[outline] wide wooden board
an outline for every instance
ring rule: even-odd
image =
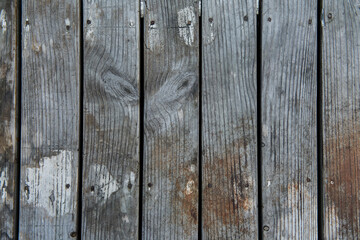
[[[17,131],[18,117],[17,101],[18,95],[18,30],[18,23],[19,17],[17,1],[15,0],[0,1],[0,239],[15,239],[16,213],[16,198],[17,200],[16,190],[18,161],[17,156],[17,151],[18,143],[17,139],[18,129]]]
[[[323,4],[322,29],[323,33],[322,44],[322,82],[323,106],[322,110],[323,126],[323,192],[324,212],[323,216],[324,226],[324,239],[360,239],[360,233],[360,77],[360,16],[359,1],[346,1],[324,0]]]
[[[262,60],[261,83],[261,115],[262,161],[261,171],[262,181],[262,231],[264,239],[318,239],[318,219],[317,158],[317,22],[317,0],[296,1],[264,0],[262,7]]]
[[[84,1],[84,121],[83,180],[82,239],[137,239],[138,231],[139,199],[139,56],[140,52],[139,45],[140,26],[139,21],[139,1],[100,0]]]
[[[170,2],[166,0],[146,0],[145,5],[144,28],[145,33],[144,46],[145,81],[144,138],[144,176],[142,230],[143,239],[198,239],[198,182],[199,110],[198,94],[199,74],[199,15],[198,2],[192,0],[174,1]]]
[[[202,2],[202,26],[203,30],[202,39],[202,69],[203,75],[202,84],[202,207],[203,239],[257,239],[258,235],[257,154],[257,115],[256,42],[256,1],[247,0],[235,1],[223,1],[210,0]]]
[[[20,194],[20,239],[71,239],[76,236],[78,177],[79,118],[80,84],[79,73],[80,66],[79,51],[79,0],[59,1],[28,0],[22,2],[22,67],[21,142],[21,171]]]

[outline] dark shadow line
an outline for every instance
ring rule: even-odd
[[[317,164],[317,172],[318,178],[317,176],[318,182],[317,181],[318,195],[318,239],[323,240],[323,135],[322,128],[323,130],[322,105],[322,100],[323,102],[322,95],[322,43],[321,45],[322,37],[322,27],[321,23],[322,13],[322,9],[323,5],[322,0],[318,0],[317,11],[317,159],[318,157]]]
[[[202,240],[202,11],[202,6],[200,10],[199,23],[199,148],[198,146],[199,152],[199,178],[198,183],[199,181],[198,190],[199,195],[198,206],[198,239]]]
[[[16,11],[17,20],[16,25],[16,44],[17,42],[16,59],[17,63],[16,64],[15,69],[17,69],[16,84],[16,90],[15,88],[16,96],[16,101],[15,105],[16,111],[16,119],[15,123],[16,131],[16,150],[15,169],[16,173],[15,180],[15,207],[14,230],[14,238],[19,240],[20,218],[20,196],[21,174],[21,109],[22,103],[21,105],[22,95],[22,60],[22,30],[21,26],[22,18],[22,0],[17,0],[16,3],[17,4]]]
[[[83,23],[83,1],[81,0],[79,2],[79,49],[80,47],[79,56],[79,80],[80,84],[79,103],[79,145],[78,174],[78,196],[77,202],[78,200],[77,211],[77,227],[75,233],[78,239],[82,239],[82,205],[83,171],[83,139],[84,127],[83,123],[84,119],[84,64],[84,43],[83,30],[84,32]]]
[[[144,182],[143,184],[144,178],[143,174],[144,164],[144,108],[144,98],[145,100],[144,91],[144,35],[144,18],[141,17],[141,13],[139,13],[140,23],[140,40],[139,44],[140,56],[140,83],[139,81],[140,95],[139,122],[140,129],[139,134],[140,134],[139,139],[140,139],[139,148],[139,176],[139,212],[138,235],[138,239],[142,239],[142,231],[143,209],[143,190]]]
[[[258,189],[257,188],[258,196],[258,239],[261,240],[263,239],[262,224],[263,226],[263,214],[262,207],[263,209],[262,186],[262,130],[262,115],[261,94],[262,78],[261,80],[262,74],[261,75],[262,67],[262,0],[259,0],[259,3],[257,11],[256,24],[256,33],[257,37],[256,42],[257,46],[256,53],[257,65],[256,69],[257,85],[257,141],[257,167]]]

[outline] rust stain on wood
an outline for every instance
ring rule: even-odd
[[[326,139],[325,152],[329,166],[325,168],[329,171],[327,180],[325,185],[326,193],[334,206],[338,218],[342,220],[340,228],[352,231],[359,232],[359,215],[356,209],[358,209],[360,200],[358,193],[360,190],[357,179],[358,179],[360,171],[360,127],[357,123],[354,127],[353,123],[348,122],[344,122],[342,126],[336,126],[332,129],[336,129],[336,136],[333,138]]]
[[[242,226],[244,220],[249,221],[248,217],[243,216],[253,208],[253,202],[251,192],[254,183],[246,172],[241,172],[239,164],[245,164],[245,156],[249,147],[249,139],[245,138],[240,138],[229,144],[226,150],[222,154],[216,153],[215,157],[205,163],[204,167],[204,171],[210,172],[214,175],[219,175],[215,178],[221,182],[211,182],[211,178],[203,182],[204,187],[203,188],[204,193],[203,204],[204,208],[203,213],[203,222],[205,229],[211,229],[210,225],[214,224],[214,220],[220,220],[220,223],[225,226],[229,225]],[[240,230],[246,234],[250,229],[244,228]]]

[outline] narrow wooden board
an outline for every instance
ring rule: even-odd
[[[262,151],[262,201],[263,223],[262,230],[264,239],[317,239],[318,230],[317,213],[318,209],[317,170],[317,136],[316,132],[317,122],[317,6],[317,0],[295,1],[264,0],[262,8],[262,60],[261,85]]]
[[[323,0],[324,14],[322,21],[323,26],[322,51],[322,80],[323,106],[322,110],[323,124],[323,160],[324,166],[323,170],[324,178],[323,182],[324,200],[324,239],[360,239],[360,233],[360,82],[359,78],[360,74],[360,1],[347,1]]]
[[[137,239],[138,233],[139,197],[139,56],[140,52],[139,45],[140,24],[139,19],[139,1],[98,0],[84,1],[84,129],[83,200],[82,239]]]
[[[80,91],[79,70],[79,1],[74,0],[64,1],[47,1],[29,0],[22,2],[22,82],[21,129],[21,172],[20,195],[20,239],[72,239],[76,234],[77,204],[79,130],[79,95]]]
[[[257,239],[258,235],[257,154],[257,116],[256,42],[256,2],[247,0],[237,1],[223,1],[209,0],[202,3],[202,19],[203,34],[202,39],[203,59],[202,70],[203,74],[202,95],[202,167],[203,171],[202,184],[202,229],[204,239]]]
[[[18,10],[17,1],[12,0],[10,1],[0,1],[0,239],[15,239],[16,211],[16,196],[17,158],[17,136],[18,132],[16,127],[17,125],[17,105],[18,69],[18,63],[17,59],[18,55],[18,40],[17,36],[18,26]]]
[[[166,0],[147,0],[144,19],[145,41],[144,51],[145,71],[145,110],[144,168],[144,178],[142,231],[143,239],[198,239],[198,182],[199,108],[198,96],[199,70],[199,5],[197,1],[187,0],[170,2]]]

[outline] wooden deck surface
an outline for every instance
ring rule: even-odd
[[[360,239],[360,2],[356,0],[228,0],[66,0],[0,0],[0,239],[46,240],[59,239],[111,240],[116,239],[307,239]]]

